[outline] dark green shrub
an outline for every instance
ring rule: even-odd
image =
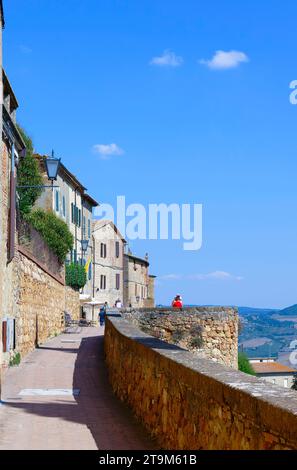
[[[19,352],[18,352],[10,359],[9,363],[9,367],[10,365],[11,367],[19,365],[21,361],[21,356]]]
[[[41,209],[37,209],[26,215],[25,220],[28,222],[38,231],[49,247],[57,256],[62,264],[65,260],[66,256],[73,247],[73,236],[69,230],[67,224],[50,211],[45,211]]]
[[[250,362],[249,362],[248,358],[246,354],[242,352],[239,352],[238,357],[238,368],[240,371],[250,375],[256,375],[256,374]]]
[[[190,344],[192,348],[196,348],[201,349],[203,345],[203,340],[201,336],[202,335],[198,335],[194,337],[193,337],[190,342]]]
[[[77,290],[84,287],[87,281],[87,275],[84,266],[77,264],[71,263],[73,264],[67,265],[66,266],[66,284],[71,287]]]
[[[184,340],[187,335],[186,334],[183,330],[177,329],[173,332],[172,336],[172,340],[174,344],[178,344],[180,341]]]
[[[38,164],[36,160],[33,156],[33,144],[31,139],[26,134],[23,129],[18,126],[18,129],[26,145],[26,157],[20,159],[20,162],[17,171],[17,186],[39,186],[43,184],[42,176],[39,170]],[[29,214],[35,202],[42,193],[42,188],[18,188],[17,190],[19,198],[19,208],[21,216]]]

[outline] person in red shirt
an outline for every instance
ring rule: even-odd
[[[180,308],[180,310],[183,306],[183,304],[181,296],[179,295],[180,294],[176,295],[172,303],[172,307],[175,308]]]

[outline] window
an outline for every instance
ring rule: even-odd
[[[88,279],[91,280],[92,278],[92,263],[89,264],[88,275]]]
[[[116,274],[116,289],[119,290],[120,288],[120,274]]]
[[[78,209],[78,214],[77,223],[78,227],[81,227],[81,211],[82,210]]]
[[[100,278],[100,288],[101,290],[105,290],[106,288],[106,277],[105,275],[101,275]]]
[[[138,287],[136,283],[135,285],[135,295],[137,298],[138,291]]]
[[[120,254],[120,245],[118,241],[117,240],[115,244],[116,258],[119,258]]]
[[[56,191],[55,206],[56,212],[59,212],[59,192],[57,189]]]
[[[89,218],[88,220],[88,237],[90,240],[91,236],[91,222]]]
[[[66,217],[66,204],[65,197],[64,195],[62,200],[63,212],[63,216]]]
[[[107,256],[107,249],[106,244],[102,243],[101,242],[100,250],[100,254],[101,258],[106,258]]]
[[[74,248],[73,253],[73,262],[76,263],[77,263],[77,252]]]

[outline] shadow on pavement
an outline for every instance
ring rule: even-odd
[[[152,450],[157,448],[142,426],[138,423],[129,409],[115,397],[108,381],[108,373],[104,361],[103,336],[91,336],[82,338],[79,349],[41,347],[40,349],[57,350],[64,354],[77,352],[77,358],[75,363],[72,389],[80,389],[80,394],[69,400],[61,398],[51,402],[49,397],[46,402],[37,402],[33,400],[29,402],[11,400],[5,403],[5,408],[21,409],[28,413],[48,418],[58,418],[87,426],[92,435],[98,449],[105,450]],[[79,432],[73,438],[79,451],[80,447]]]

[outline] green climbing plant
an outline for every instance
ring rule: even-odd
[[[26,157],[21,159],[17,171],[17,186],[41,186],[43,183],[42,176],[40,172],[37,160],[33,156],[33,143],[31,139],[19,125],[18,129],[26,145]],[[42,192],[42,188],[18,188],[19,206],[20,215],[23,217],[27,214],[29,214],[36,201]]]

